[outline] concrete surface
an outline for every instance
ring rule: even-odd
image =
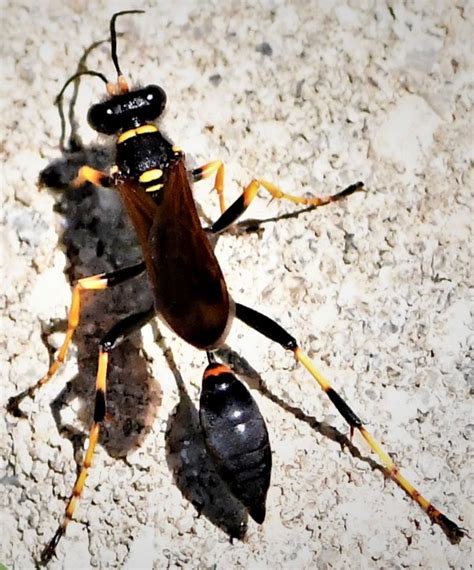
[[[221,157],[225,162],[229,202],[254,175],[264,177],[299,195],[332,193],[359,179],[365,181],[368,192],[318,210],[263,225],[263,232],[222,236],[216,249],[234,298],[263,311],[290,329],[422,492],[460,525],[473,530],[472,406],[469,390],[472,385],[472,73],[473,4],[467,1],[345,2],[114,2],[59,1],[2,3],[1,188],[1,404],[41,376],[63,337],[72,279],[132,263],[141,254],[112,191],[39,191],[38,174],[51,165],[56,176],[71,177],[83,155],[66,161],[58,147],[60,129],[54,98],[88,46],[107,37],[109,17],[118,9],[145,8],[146,14],[120,20],[119,58],[131,81],[160,83],[169,95],[163,129],[186,151],[191,166]],[[264,525],[249,522],[245,540],[231,543],[224,529],[241,522],[242,512],[208,468],[195,425],[200,381],[206,357],[176,338],[157,322],[113,352],[110,380],[109,417],[77,515],[50,568],[292,568],[470,568],[472,561],[472,540],[453,546],[417,505],[372,465],[374,458],[356,435],[353,448],[342,450],[339,443],[349,430],[329,401],[288,353],[236,322],[225,354],[249,383],[268,424],[275,460]],[[136,280],[115,291],[87,296],[81,328],[66,365],[33,402],[24,402],[25,420],[2,414],[0,424],[1,562],[11,569],[29,569],[56,527],[74,479],[91,416],[98,339],[118,318],[144,305],[149,294],[146,280]],[[100,80],[85,77],[75,107],[80,133],[91,157],[100,162],[110,141],[96,136],[85,124],[86,109],[104,95]],[[252,205],[247,218],[271,218],[298,209],[263,197]],[[211,183],[197,185],[196,198],[209,219],[219,214]],[[107,44],[89,54],[88,66],[114,78]],[[192,502],[207,506],[200,518]]]

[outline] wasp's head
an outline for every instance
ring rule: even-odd
[[[109,135],[116,134],[131,128],[135,128],[139,126],[155,120],[163,113],[166,103],[166,94],[162,88],[156,85],[151,85],[135,90],[122,92],[103,102],[93,105],[88,112],[88,123],[95,131]]]
[[[163,89],[155,84],[133,90],[129,90],[128,84],[120,68],[117,55],[117,34],[115,24],[118,17],[127,14],[144,13],[140,10],[129,10],[119,12],[113,15],[110,22],[111,57],[117,72],[117,83],[112,83],[100,72],[80,68],[78,72],[68,79],[62,88],[56,99],[63,125],[64,115],[62,108],[62,97],[68,85],[83,75],[91,75],[100,78],[106,85],[107,92],[109,96],[106,100],[91,107],[88,113],[88,123],[95,131],[109,135],[118,134],[126,130],[135,128],[155,120],[162,114],[166,104],[166,95]],[[93,45],[101,45],[101,41]]]

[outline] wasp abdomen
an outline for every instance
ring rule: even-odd
[[[222,478],[227,484],[235,497],[239,499],[248,510],[251,517],[260,525],[265,519],[265,503],[271,475],[271,450],[266,425],[256,403],[248,390],[232,373],[228,367],[220,364],[212,364],[205,370],[200,403],[200,420],[207,449],[213,459]]]

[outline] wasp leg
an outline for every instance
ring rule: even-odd
[[[193,181],[196,182],[209,177],[216,173],[215,177],[214,188],[218,194],[220,209],[223,214],[226,210],[226,206],[224,192],[224,165],[222,161],[216,160],[193,170],[191,173]]]
[[[284,348],[293,352],[297,361],[303,365],[326,394],[349,425],[351,430],[358,430],[370,448],[378,457],[382,463],[388,476],[394,480],[428,515],[433,523],[439,524],[453,545],[457,543],[467,534],[465,530],[461,528],[443,514],[424,497],[418,491],[402,474],[391,458],[367,430],[359,418],[337,392],[333,389],[328,381],[316,368],[310,359],[299,347],[296,339],[275,322],[266,316],[252,309],[236,303],[236,317],[243,322],[263,335],[279,344]]]
[[[113,185],[113,181],[111,177],[104,172],[100,171],[88,166],[82,166],[79,171],[76,177],[72,182],[73,187],[77,188],[83,185],[88,182],[96,186],[109,187]]]
[[[102,339],[100,343],[96,384],[96,390],[93,422],[90,430],[88,447],[83,462],[81,470],[76,480],[62,520],[53,537],[44,549],[41,555],[41,563],[46,564],[50,561],[61,538],[65,533],[68,524],[73,518],[76,507],[84,488],[100,433],[100,426],[106,415],[106,389],[108,360],[109,352],[119,345],[134,332],[140,329],[155,316],[155,311],[153,306],[145,311],[128,316],[115,325]]]
[[[80,319],[81,294],[85,291],[98,290],[104,290],[110,287],[117,285],[137,276],[145,270],[145,263],[141,262],[138,264],[108,273],[104,273],[84,278],[79,280],[74,287],[72,297],[71,306],[69,311],[66,335],[62,345],[55,359],[44,376],[39,379],[34,385],[14,396],[9,399],[7,405],[7,410],[16,417],[24,417],[24,413],[19,409],[19,405],[24,398],[29,397],[33,397],[35,393],[55,375],[60,366],[64,361],[69,347]]]
[[[240,197],[231,205],[208,230],[213,233],[219,233],[225,230],[235,222],[246,210],[257,194],[260,188],[262,188],[269,192],[273,198],[288,200],[294,203],[303,205],[316,207],[325,205],[339,200],[357,191],[362,191],[364,186],[363,182],[358,182],[349,186],[343,190],[332,196],[320,197],[299,197],[284,193],[276,186],[269,182],[255,178],[244,190]]]

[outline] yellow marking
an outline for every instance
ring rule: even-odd
[[[92,459],[98,441],[100,425],[96,423],[94,423],[91,429],[89,437],[89,443],[80,473],[76,480],[70,499],[65,510],[65,519],[62,524],[66,523],[66,520],[71,520],[79,499],[82,493],[88,474],[88,472],[92,463]]]
[[[92,463],[92,458],[94,454],[96,443],[97,445],[99,434],[100,426],[98,423],[94,423],[91,429],[89,440],[89,444],[84,460],[84,464],[88,464],[90,466]]]
[[[89,182],[97,186],[101,186],[101,179],[106,178],[106,174],[100,171],[95,169],[88,166],[84,166],[80,168],[78,173],[76,177],[73,181],[72,186],[76,188],[82,186],[85,182]]]
[[[26,396],[33,397],[37,390],[50,381],[55,375],[57,371],[66,358],[67,353],[80,319],[81,293],[86,290],[103,290],[107,288],[107,280],[103,278],[103,274],[82,278],[77,282],[73,290],[71,305],[69,311],[66,335],[64,340],[55,359],[45,374],[38,380],[36,384],[30,387],[20,401]]]
[[[452,529],[443,522],[442,518],[444,515],[429,502],[402,474],[391,458],[384,450],[379,442],[368,432],[364,426],[356,427],[372,451],[376,454],[383,465],[387,474],[424,510],[433,521],[441,525],[448,533],[454,541],[458,541],[463,535],[463,530],[451,521],[448,522],[456,528]],[[331,390],[331,386],[324,376],[317,370],[312,362],[309,358],[300,348],[296,348],[293,352],[296,360],[304,366],[317,382],[322,389],[326,393]]]
[[[108,82],[106,86],[107,93],[112,97],[119,94],[117,89],[117,85],[115,83],[109,82]]]
[[[313,197],[303,197],[285,193],[276,185],[268,181],[261,179],[253,179],[244,191],[244,206],[247,207],[257,194],[258,190],[261,188],[267,191],[271,195],[273,199],[286,200],[296,204],[315,207],[325,205],[342,198],[344,194],[342,193],[333,196]]]
[[[136,128],[128,130],[121,134],[118,139],[118,144],[122,143],[129,139],[141,134],[156,132],[159,130],[155,125],[147,124]]]
[[[142,183],[147,183],[158,179],[162,177],[163,173],[164,172],[160,169],[152,169],[145,172],[140,175],[139,180]]]
[[[124,75],[119,75],[118,78],[117,83],[108,82],[106,88],[107,92],[110,96],[114,96],[126,93],[129,91],[128,83]]]
[[[202,179],[206,178],[210,176],[215,172],[219,170],[223,165],[222,161],[218,160],[214,161],[206,164],[201,167],[200,166],[201,175],[200,173],[201,179]]]
[[[302,204],[308,206],[320,206],[328,203],[331,201],[331,197],[311,197],[311,198],[296,196],[289,194],[285,193],[273,183],[263,180],[257,180],[256,182],[270,193],[274,199],[282,199],[290,201],[297,204]]]
[[[245,189],[243,195],[244,207],[247,208],[252,201],[256,196],[258,192],[260,183],[256,180],[253,180]]]
[[[220,209],[222,214],[226,210],[226,206],[224,194],[224,177],[225,171],[223,162],[221,160],[217,160],[211,162],[204,165],[198,169],[199,173],[198,175],[200,180],[207,178],[216,173],[214,187],[218,194]]]
[[[219,165],[215,180],[215,187],[218,192],[218,193],[222,193],[224,188],[224,165],[222,162],[218,161]]]
[[[100,352],[99,356],[97,377],[96,384],[96,391],[103,391],[105,398],[106,382],[106,375],[108,364],[108,352]]]
[[[182,151],[181,147],[177,146],[178,145],[173,145],[172,147],[172,151],[177,154],[182,152]]]
[[[158,128],[154,125],[150,124],[146,124],[139,127],[135,129],[137,135],[142,134],[156,132],[158,131]]]
[[[129,90],[128,82],[127,81],[125,77],[126,76],[120,75],[118,77],[117,85],[120,91],[120,93],[127,93]]]
[[[68,523],[73,519],[74,513],[84,488],[92,462],[93,457],[99,438],[100,424],[94,422],[90,430],[88,447],[85,455],[80,473],[77,477],[69,500],[66,507],[63,519],[56,532],[55,537],[59,538],[63,535]],[[106,377],[108,357],[108,353],[100,353],[99,358],[99,365],[96,383],[96,390],[101,389],[105,392]],[[57,541],[54,545],[56,547]]]
[[[324,392],[326,392],[331,388],[330,384],[327,380],[316,368],[310,359],[299,347],[294,350],[294,355],[297,361],[301,363],[308,371],[318,383]]]
[[[153,192],[161,189],[164,185],[162,184],[157,184],[155,185],[154,185],[145,189],[147,193],[148,192]]]
[[[104,274],[100,274],[98,275],[92,276],[80,279],[77,283],[78,287],[84,290],[103,290],[107,288],[107,279],[104,279]]]
[[[227,373],[231,374],[231,370],[225,365],[224,364],[220,364],[220,365],[210,368],[206,369],[204,373],[203,378],[206,379],[209,377],[214,376],[220,376],[218,375]]]
[[[71,520],[76,506],[77,501],[77,497],[75,496],[70,499],[70,500],[66,509],[65,516],[67,520]]]
[[[119,136],[118,140],[118,144],[122,143],[131,138],[136,136],[136,131],[135,129],[131,129],[131,130],[126,131]]]
[[[75,497],[79,497],[82,489],[83,489],[87,477],[88,471],[86,470],[90,468],[91,467],[85,464],[84,463],[84,468],[81,472],[77,480],[76,487],[74,491],[73,492]]]

